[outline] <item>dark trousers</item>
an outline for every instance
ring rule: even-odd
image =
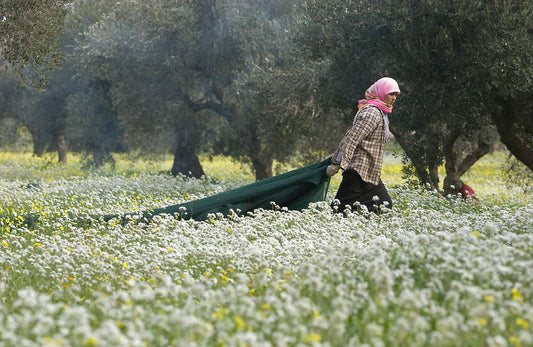
[[[339,212],[344,212],[346,206],[350,206],[352,210],[357,210],[356,202],[367,207],[368,211],[378,213],[380,214],[382,205],[386,202],[388,203],[387,208],[392,209],[392,202],[387,190],[381,180],[377,186],[370,183],[363,181],[361,177],[357,171],[352,169],[344,171],[343,177],[335,198],[332,203],[332,207]]]

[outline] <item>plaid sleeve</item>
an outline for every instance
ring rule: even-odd
[[[332,162],[336,164],[340,164],[341,168],[345,169],[349,164],[360,141],[372,132],[380,123],[380,113],[374,111],[375,107],[364,107],[355,116],[352,128],[347,132],[341,141],[337,150],[332,157]]]

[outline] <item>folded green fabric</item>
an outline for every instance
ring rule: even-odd
[[[142,218],[150,220],[154,215],[165,214],[175,215],[183,219],[206,220],[210,214],[220,214],[227,216],[230,211],[243,215],[256,209],[271,209],[273,203],[281,208],[285,207],[291,210],[301,210],[308,207],[309,203],[326,200],[330,179],[325,173],[326,169],[330,162],[330,157],[320,162],[259,181],[245,186],[204,198],[184,203],[122,216],[125,220]],[[106,215],[103,220],[109,220],[122,217],[117,215]]]

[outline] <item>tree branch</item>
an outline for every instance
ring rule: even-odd
[[[218,114],[224,118],[229,122],[233,121],[236,111],[233,105],[228,106],[222,103],[210,101],[205,101],[199,102],[192,100],[188,94],[178,90],[177,93],[181,100],[194,112],[198,112],[202,110],[210,110]]]
[[[521,116],[518,110],[509,101],[502,99],[497,100],[502,107],[501,111],[492,113],[491,117],[498,130],[501,138],[501,142],[505,144],[509,150],[515,157],[533,171],[533,144],[529,141],[526,142],[520,135],[518,127],[516,125],[518,121],[516,117],[521,118],[529,119],[528,115]],[[526,121],[526,132],[525,136],[529,136],[533,137],[533,130]]]

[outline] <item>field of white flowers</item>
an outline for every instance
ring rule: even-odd
[[[163,172],[170,164],[146,166],[131,162],[102,173],[86,173],[73,166],[64,169],[42,159],[0,155],[0,214],[11,219],[0,224],[0,346],[420,346],[533,346],[533,197],[521,187],[505,187],[499,169],[502,157],[496,153],[481,160],[464,178],[480,197],[480,203],[466,202],[457,197],[443,197],[437,192],[409,188],[401,182],[400,165],[391,158],[385,164],[383,177],[395,205],[393,212],[381,216],[352,214],[345,218],[331,213],[328,203],[333,197],[340,178],[336,175],[326,202],[314,204],[302,212],[257,211],[253,217],[216,218],[207,222],[181,221],[169,216],[158,216],[152,224],[79,223],[76,216],[129,212],[167,206],[214,194],[252,182],[249,170],[229,161],[205,161],[208,180],[177,179]],[[21,227],[18,216],[29,213],[40,215],[42,223],[34,228]]]

